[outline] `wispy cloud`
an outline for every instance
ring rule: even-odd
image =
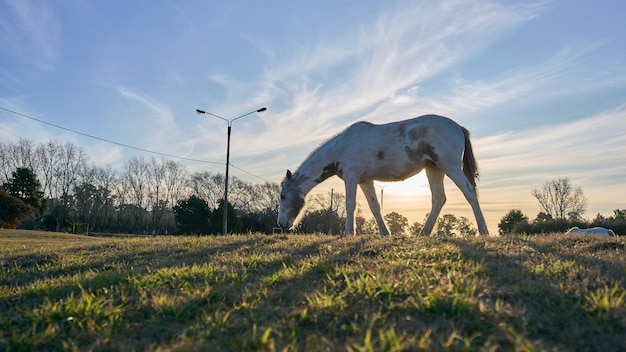
[[[62,43],[62,31],[57,15],[46,2],[35,2],[27,0],[8,0],[4,3],[9,10],[3,14],[0,29],[0,40],[4,45],[4,50],[12,50],[20,54],[24,62],[32,64],[40,69],[53,70],[59,61],[59,54]]]
[[[117,87],[118,93],[122,96],[140,104],[140,105],[148,110],[150,114],[145,115],[147,120],[148,117],[150,122],[147,127],[160,131],[171,131],[175,126],[173,119],[173,114],[170,108],[165,104],[139,91],[139,90],[127,87]]]
[[[504,106],[508,108],[528,105],[530,101],[535,104],[622,86],[626,85],[626,73],[623,60],[615,60],[608,58],[598,58],[595,51],[609,44],[605,43],[595,43],[584,46],[565,46],[544,60],[533,65],[496,72],[491,75],[486,75],[478,80],[471,80],[461,77],[449,82],[449,86],[441,91],[434,92],[417,85],[404,90],[399,90],[379,105],[378,111],[397,111],[399,116],[409,116],[416,113],[416,105],[421,113],[434,113],[463,118],[478,112]],[[597,72],[598,63],[590,64],[591,60],[599,60],[604,70]]]
[[[504,174],[523,174],[527,181],[555,177],[585,178],[590,169],[597,170],[594,174],[598,177],[612,177],[626,174],[626,166],[623,162],[623,157],[626,150],[626,125],[622,122],[626,120],[626,105],[617,109],[573,122],[549,125],[513,132],[508,132],[478,139],[476,145],[477,152],[481,155],[483,168],[489,170],[485,179],[492,179],[494,183],[505,182]],[[623,176],[619,176],[619,181],[623,181]]]
[[[118,138],[129,138],[133,139],[120,141],[129,145],[159,153],[163,153],[185,157],[189,157],[190,147],[199,142],[189,135],[189,131],[182,130],[175,118],[174,113],[168,104],[136,88],[124,86],[118,86],[115,91],[127,100],[126,114],[133,118],[123,124],[124,131],[118,135]],[[202,159],[205,155],[196,155],[195,158]]]
[[[474,55],[511,30],[532,18],[542,9],[540,5],[508,6],[489,1],[467,2],[452,1],[439,3],[425,2],[417,5],[409,2],[384,12],[372,23],[363,23],[330,37],[325,37],[310,45],[298,43],[298,47],[274,49],[261,39],[255,39],[263,52],[270,53],[257,96],[269,102],[282,102],[270,108],[272,119],[265,132],[250,135],[248,140],[258,154],[287,150],[315,144],[353,122],[364,118],[378,122],[415,116],[416,106],[423,106],[423,101],[415,102],[414,97],[402,95],[420,93],[415,87],[452,66]],[[245,90],[251,88],[235,84],[222,76],[213,76],[214,80],[230,88]],[[286,59],[276,60],[284,50],[292,52]],[[238,91],[232,97],[240,97],[244,92]]]
[[[483,199],[489,199],[494,203],[488,206],[498,211],[498,216],[502,216],[502,209],[517,208],[532,212],[536,210],[535,202],[530,193],[531,189],[542,186],[545,181],[563,177],[570,178],[575,186],[582,187],[589,201],[589,214],[593,215],[598,212],[609,214],[612,210],[622,206],[618,197],[619,191],[623,186],[626,169],[623,158],[626,153],[626,126],[623,122],[626,118],[626,104],[619,108],[573,122],[542,126],[520,131],[504,133],[476,140],[476,151],[482,171],[481,186]]]

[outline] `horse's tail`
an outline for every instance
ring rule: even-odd
[[[463,157],[463,171],[465,175],[472,185],[476,187],[476,181],[479,177],[479,173],[477,163],[473,151],[472,145],[470,139],[470,133],[467,129],[462,127],[465,139],[465,145]]]

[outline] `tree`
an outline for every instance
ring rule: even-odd
[[[91,183],[84,182],[84,183],[74,187],[74,211],[76,220],[80,223],[93,224],[96,215],[100,200],[99,197],[99,193],[96,187]]]
[[[375,219],[372,218],[366,219],[360,216],[355,217],[356,229],[356,233],[359,234],[373,234],[378,232],[377,229],[377,225]]]
[[[516,209],[512,209],[503,217],[498,225],[500,235],[501,234],[510,234],[514,232],[516,226],[521,223],[527,223],[529,220],[527,216],[523,214],[522,210]]]
[[[0,187],[0,227],[5,228],[16,228],[22,220],[25,219],[38,211],[34,207],[26,203],[20,199],[7,193],[1,185]]]
[[[555,219],[565,219],[567,215],[572,219],[579,219],[586,209],[586,200],[581,187],[574,188],[571,184],[569,178],[559,178],[545,183],[541,189],[536,188],[531,191],[532,195],[536,198],[542,211]]]
[[[424,225],[418,222],[414,222],[414,223],[410,225],[409,229],[409,233],[412,235],[419,235]]]
[[[116,177],[110,166],[102,167],[93,165],[84,168],[79,177],[81,181],[76,184],[73,188],[73,218],[81,224],[88,224],[89,228],[85,230],[100,232],[104,232],[111,231],[116,228],[115,217],[115,196],[112,192],[116,182]]]
[[[450,214],[446,214],[438,218],[437,223],[436,230],[436,234],[440,236],[445,236],[449,237],[455,235],[455,231],[457,228],[457,219],[454,215]]]
[[[279,184],[268,182],[253,185],[249,190],[252,200],[250,208],[251,212],[258,212],[271,213],[277,216],[280,199],[280,193],[281,189]]]
[[[270,235],[276,225],[280,196],[280,185],[270,182],[266,182],[261,184],[255,184],[248,188],[250,201],[247,210],[241,209],[237,209],[243,222],[242,230],[245,232],[262,232]]]
[[[147,164],[143,158],[134,157],[124,163],[124,169],[122,175],[121,180],[124,185],[124,189],[129,200],[129,203],[135,207],[128,208],[136,210],[133,213],[133,222],[132,226],[139,232],[146,229],[146,222],[144,217],[146,209],[145,204],[147,202],[149,189],[148,180],[149,164]]]
[[[161,228],[162,220],[165,215],[168,208],[168,201],[165,195],[166,191],[165,180],[167,172],[165,159],[163,158],[159,161],[153,157],[147,167],[147,175],[146,175],[149,185],[148,197],[150,202],[151,212],[151,228],[152,232],[157,232]]]
[[[75,222],[75,220],[72,215],[71,203],[73,203],[73,197],[69,195],[64,195],[57,199],[49,199],[50,204],[48,213],[42,217],[42,226],[48,231],[53,231],[60,232],[58,231],[70,232]]]
[[[187,173],[187,169],[182,165],[168,159],[165,163],[165,175],[164,180],[167,192],[169,204],[174,205],[182,195],[186,184]]]
[[[207,234],[211,233],[210,224],[211,211],[206,201],[192,194],[188,199],[183,199],[178,201],[176,206],[172,207],[174,212],[179,234]]]
[[[461,236],[465,237],[474,236],[477,234],[477,229],[473,227],[471,223],[467,218],[462,216],[458,218],[452,214],[446,214],[438,218],[437,223],[436,230],[435,234],[439,236],[444,236],[448,237],[455,236]]]
[[[27,168],[19,168],[14,172],[12,174],[12,178],[3,186],[7,193],[22,200],[36,209],[40,212],[42,212],[46,209],[47,204],[41,189],[41,185],[33,171]]]
[[[60,145],[53,141],[46,142],[48,143],[43,143],[36,148],[36,155],[40,165],[40,174],[42,182],[43,191],[48,198],[52,198],[57,196],[54,185],[55,183],[56,167],[59,163],[60,157]]]
[[[548,222],[554,220],[552,216],[543,212],[539,212],[533,222],[535,223]]]
[[[476,236],[477,232],[477,230],[471,226],[471,224],[469,220],[465,217],[462,216],[458,218],[456,226],[460,236],[465,237],[467,237]]]
[[[316,233],[339,234],[345,231],[345,196],[338,192],[333,192],[332,189],[330,193],[324,194],[316,194],[311,196],[307,203],[306,212],[297,226],[296,230],[306,233]]]
[[[227,201],[227,229],[228,233],[240,233],[243,225],[242,220],[238,217],[235,209],[231,203]],[[221,234],[223,227],[223,211],[224,201],[225,200],[221,199],[218,208],[213,210],[210,217],[211,221],[211,234]]]
[[[388,226],[389,230],[392,235],[403,234],[408,225],[408,219],[402,215],[396,212],[392,212],[385,215],[384,219]]]
[[[190,176],[188,183],[191,193],[206,201],[210,208],[214,208],[218,207],[221,200],[224,196],[224,174],[214,174],[207,172],[201,172],[199,173],[195,173]]]
[[[32,142],[22,138],[15,144],[6,144],[0,143],[0,181],[7,182],[11,177],[13,171],[19,168],[28,168],[36,174],[38,169],[38,161],[35,155],[35,148]]]
[[[341,234],[344,231],[345,219],[340,218],[337,213],[332,211],[328,208],[322,209],[315,210],[307,209],[306,213],[297,226],[297,231],[307,233]]]
[[[58,149],[59,153],[59,159],[55,166],[55,176],[57,196],[63,199],[70,195],[70,191],[77,183],[79,174],[84,173],[87,166],[86,159],[87,157],[84,151],[69,142],[63,145],[59,145]]]

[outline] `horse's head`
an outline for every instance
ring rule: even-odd
[[[288,229],[292,227],[296,218],[297,218],[305,203],[304,195],[299,186],[295,181],[291,172],[288,170],[285,178],[281,184],[281,189],[279,210],[277,222],[278,226],[284,229]]]

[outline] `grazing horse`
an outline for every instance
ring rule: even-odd
[[[446,200],[444,189],[444,175],[448,176],[460,189],[471,206],[477,222],[479,233],[485,235],[489,233],[478,201],[475,181],[478,177],[478,169],[473,153],[468,130],[448,118],[435,115],[426,115],[407,120],[378,125],[366,122],[357,122],[321,145],[308,156],[293,174],[288,169],[282,185],[277,223],[283,229],[291,228],[305,204],[305,196],[314,187],[330,177],[336,175],[344,180],[346,196],[346,234],[354,234],[354,214],[356,206],[357,184],[362,189],[375,219],[381,236],[388,236],[389,232],[382,218],[373,181],[400,181],[415,175],[425,169],[429,181],[432,197],[432,209],[419,235],[429,235]]]
[[[578,234],[588,234],[599,235],[605,237],[615,236],[615,234],[611,229],[607,229],[602,227],[594,227],[585,229],[581,229],[578,227],[572,227],[566,232],[567,234],[571,233]]]

